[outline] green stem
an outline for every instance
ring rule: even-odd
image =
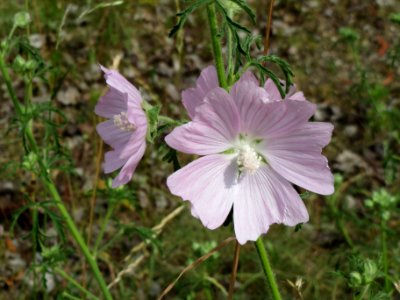
[[[255,243],[257,250],[263,269],[264,273],[269,284],[272,292],[273,298],[275,300],[282,300],[272,269],[269,261],[268,256],[261,237],[260,236]]]
[[[108,207],[106,215],[101,226],[100,232],[99,233],[97,237],[94,245],[93,252],[94,257],[95,257],[97,256],[97,252],[104,235],[105,231],[105,230],[114,211],[115,205],[114,203],[111,203]]]
[[[231,29],[229,28],[228,27],[227,34],[227,41],[228,59],[227,57],[228,65],[228,84],[230,87],[233,83],[234,79],[234,71],[233,52],[233,33]],[[229,8],[228,13],[229,18],[233,18],[233,10]]]
[[[385,290],[386,292],[390,292],[390,286],[388,270],[388,257],[387,240],[386,225],[384,220],[382,220],[381,223],[381,239],[382,255],[382,259],[383,269],[385,277],[384,280],[385,286]]]
[[[62,296],[67,299],[74,300],[82,300],[82,299],[69,294],[67,292],[63,292]]]
[[[57,267],[53,270],[68,281],[86,296],[91,299],[96,300],[100,299],[98,298],[87,290],[81,285],[73,278],[66,273],[66,272],[61,269]]]
[[[177,125],[182,125],[183,123],[181,121],[175,120],[169,117],[160,115],[158,117],[158,121],[162,122],[166,124]]]
[[[70,232],[86,258],[101,289],[105,298],[108,300],[112,299],[111,294],[100,271],[94,258],[90,252],[81,235],[63,203],[61,198],[52,180],[46,167],[41,158],[37,144],[32,131],[32,126],[28,125],[25,129],[25,134],[32,151],[37,155],[39,164],[41,169],[40,177],[55,202],[58,209],[63,217]],[[22,116],[22,111],[14,90],[11,83],[11,79],[5,64],[4,53],[0,53],[0,69],[7,86],[10,95],[15,107],[17,115],[20,119]]]
[[[4,53],[0,53],[0,70],[7,87],[10,96],[16,111],[16,112],[19,118],[20,117],[22,113],[22,109],[21,108],[20,103],[17,97],[11,82],[12,82],[8,71],[6,65],[5,60]]]
[[[93,274],[97,281],[102,291],[104,296],[107,300],[111,300],[112,298],[111,294],[107,287],[106,283],[104,279],[94,258],[90,252],[83,238],[79,232],[74,222],[68,212],[62,201],[56,188],[53,182],[49,179],[43,181],[53,198],[56,203],[56,205],[64,219],[71,234],[83,253],[85,257],[93,272]]]
[[[354,244],[344,224],[343,225],[343,221],[341,217],[342,216],[336,216],[336,223],[339,230],[342,234],[346,242],[350,247],[353,251],[354,249]]]
[[[218,30],[217,19],[216,14],[215,3],[207,5],[207,12],[210,29],[212,45],[214,57],[216,65],[216,68],[220,86],[225,89],[228,89],[228,86],[224,68],[224,63],[222,55],[222,51],[220,41],[218,37]]]

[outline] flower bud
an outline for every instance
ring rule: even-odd
[[[24,12],[19,12],[14,15],[14,26],[23,28],[24,27],[28,25],[31,21],[30,13],[22,11]]]
[[[349,282],[350,286],[354,287],[358,287],[362,285],[362,277],[360,273],[358,272],[351,272],[349,278]]]

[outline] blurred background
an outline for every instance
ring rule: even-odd
[[[104,152],[108,150],[95,131],[95,125],[101,121],[93,112],[97,100],[107,89],[97,64],[113,66],[140,89],[145,100],[162,106],[162,113],[174,118],[188,118],[181,104],[181,90],[192,86],[203,68],[213,63],[207,21],[204,11],[195,13],[189,18],[183,34],[171,39],[167,34],[176,21],[175,14],[186,7],[186,3],[178,0],[94,1],[61,1],[42,0],[12,1],[0,0],[0,36],[3,41],[10,33],[15,12],[28,11],[32,21],[27,29],[17,29],[15,36],[24,39],[7,57],[19,98],[23,99],[25,82],[18,69],[18,55],[25,60],[27,51],[42,68],[32,83],[32,103],[51,103],[57,110],[51,130],[46,130],[49,124],[38,121],[34,128],[43,151],[58,152],[52,173],[60,193],[82,232],[96,251],[96,257],[116,299],[155,299],[170,282],[188,265],[233,234],[230,225],[210,232],[190,215],[189,206],[169,194],[165,184],[166,178],[173,170],[173,166],[163,160],[165,153],[157,144],[149,146],[132,182],[122,189],[110,189],[110,177],[100,171]],[[335,125],[332,141],[324,151],[335,177],[336,193],[325,198],[302,190],[302,196],[310,213],[310,222],[296,229],[275,224],[264,238],[284,299],[400,299],[400,223],[399,219],[400,109],[400,2],[396,0],[314,0],[306,1],[276,0],[274,6],[270,52],[287,60],[293,68],[296,84],[309,100],[319,106],[313,120],[331,122]],[[13,109],[4,82],[0,79],[0,299],[61,299],[63,290],[78,291],[51,271],[55,263],[91,290],[97,289],[82,255],[64,233],[57,212],[44,206],[35,209],[37,218],[32,217],[33,204],[49,200],[37,178],[28,171],[23,145],[15,123]],[[228,290],[234,247],[232,242],[199,266],[186,272],[165,299],[225,299]],[[234,299],[268,299],[268,291],[254,246],[250,242],[241,248],[241,252]],[[267,19],[268,0],[249,1],[257,15],[257,26],[252,26],[245,15],[237,15],[236,20],[251,27],[255,34],[264,35]],[[187,156],[178,156],[182,165],[193,158]],[[253,49],[255,55],[263,50]]]

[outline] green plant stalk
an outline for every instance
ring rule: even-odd
[[[212,46],[216,67],[219,83],[221,87],[227,90],[228,86],[224,67],[224,63],[222,55],[222,51],[220,41],[218,37],[218,30],[217,19],[216,14],[215,3],[212,3],[207,6],[207,12],[210,29],[211,36]]]
[[[76,300],[82,300],[82,299],[69,294],[67,292],[63,292],[62,296],[67,299]]]
[[[0,55],[0,70],[4,80],[6,84],[6,86],[12,101],[16,111],[17,115],[20,116],[22,115],[22,110],[18,99],[16,95],[13,87],[11,82],[12,82],[6,66],[5,61],[4,53],[3,51]]]
[[[43,180],[43,181],[53,198],[56,203],[56,205],[64,219],[70,232],[83,253],[87,261],[90,266],[104,296],[107,300],[111,300],[112,298],[110,291],[108,289],[105,281],[94,258],[90,252],[82,236],[78,230],[75,224],[64,205],[54,184],[49,178],[48,178]]]
[[[256,248],[261,262],[264,273],[271,289],[273,298],[275,300],[282,300],[275,278],[275,277],[272,270],[268,257],[264,244],[261,237],[259,237],[255,243]]]
[[[228,84],[230,87],[233,83],[234,79],[234,71],[233,52],[233,34],[230,28],[228,28],[227,37],[227,41],[228,59],[227,57],[228,65]],[[228,11],[228,16],[231,18],[233,18],[233,11],[234,10],[230,9]]]
[[[90,266],[104,296],[107,300],[111,300],[112,298],[111,294],[93,256],[90,252],[64,204],[56,188],[54,183],[50,177],[44,164],[40,157],[38,147],[32,131],[32,126],[29,125],[25,127],[25,134],[32,151],[37,155],[39,164],[41,169],[41,173],[40,176],[43,183],[46,187],[55,202],[57,207],[62,215],[71,234],[83,253]],[[18,117],[22,117],[22,110],[11,83],[11,79],[5,64],[4,54],[1,52],[0,59],[0,69],[6,84],[8,90],[16,110]]]
[[[60,268],[57,267],[53,270],[68,281],[86,296],[90,299],[96,300],[100,299],[97,297],[87,290],[81,285],[73,278],[66,273],[65,271]]]
[[[335,220],[336,226],[337,228],[343,236],[346,242],[350,247],[352,249],[354,249],[354,244],[343,222],[343,220],[337,206],[337,198],[335,195],[328,198],[328,207],[330,210]]]
[[[97,257],[99,247],[102,240],[104,236],[105,230],[114,211],[115,205],[114,203],[111,203],[108,207],[105,218],[103,220],[100,231],[97,237],[94,245],[93,252],[94,257]]]
[[[384,220],[382,220],[381,223],[381,244],[382,250],[381,248],[382,254],[382,262],[383,266],[384,278],[385,291],[389,293],[391,288],[390,285],[388,270],[388,256],[387,241],[386,224]]]

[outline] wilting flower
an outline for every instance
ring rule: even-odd
[[[108,92],[100,99],[95,108],[95,112],[100,116],[109,119],[97,125],[97,131],[104,141],[114,149],[105,154],[104,169],[105,173],[110,173],[118,169],[122,168],[119,174],[113,181],[112,187],[117,187],[130,181],[135,170],[145,151],[146,145],[147,120],[141,105],[142,99],[138,90],[124,78],[121,74],[114,70],[109,70],[101,66],[102,71],[104,72],[106,81],[109,87]]]
[[[236,237],[241,244],[249,240],[254,241],[262,234],[267,232],[272,223],[281,223],[291,226],[308,221],[309,217],[305,205],[291,183],[317,193],[326,195],[333,193],[333,177],[328,166],[326,158],[321,154],[322,148],[329,143],[333,128],[332,124],[320,122],[307,122],[315,112],[317,106],[305,100],[303,94],[292,89],[283,101],[278,90],[269,80],[263,89],[255,77],[249,71],[234,85],[229,93],[215,85],[215,72],[211,67],[202,72],[196,88],[184,93],[184,102],[192,121],[173,130],[166,138],[168,145],[177,150],[185,153],[201,155],[202,157],[190,163],[170,176],[167,181],[167,185],[173,194],[191,202],[193,215],[201,220],[207,228],[214,229],[222,225],[233,207],[233,218]],[[210,91],[205,90],[207,86],[213,87]]]

